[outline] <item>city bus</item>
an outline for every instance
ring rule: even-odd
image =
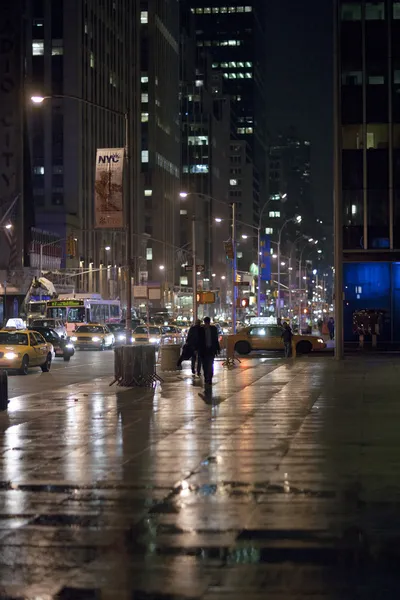
[[[77,326],[89,323],[119,323],[121,319],[121,309],[119,300],[103,300],[100,295],[94,294],[90,296],[83,294],[76,294],[74,298],[61,295],[56,299],[47,301],[46,316],[49,318],[54,318],[61,319],[65,324],[69,335],[74,331]]]

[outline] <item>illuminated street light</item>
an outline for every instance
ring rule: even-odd
[[[9,230],[14,226],[10,223],[9,222],[6,226],[5,224],[5,229]]]
[[[216,217],[215,220],[215,222],[220,223],[222,222],[222,219],[218,217]]]
[[[42,96],[32,96],[31,99],[32,102],[36,104],[40,104],[44,102],[45,98]]]
[[[179,195],[180,195],[181,198],[187,198],[188,194],[187,192],[183,191],[181,191]]]
[[[107,252],[111,250],[111,247],[110,246],[106,246],[105,249]]]
[[[243,233],[241,237],[243,237],[241,238],[245,240],[248,239],[248,235],[244,234]]]
[[[159,269],[163,271],[165,268],[165,266],[164,265],[160,265],[159,268]]]
[[[221,276],[221,279],[224,280],[227,278],[225,276]]]

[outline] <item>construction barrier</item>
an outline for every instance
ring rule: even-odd
[[[143,387],[150,387],[155,385],[157,381],[163,381],[156,373],[156,352],[155,346],[147,344],[130,346],[123,346],[115,348],[114,353],[114,379],[110,385],[116,383],[120,386],[127,387],[132,387],[136,386]]]
[[[172,371],[178,371],[177,362],[180,356],[181,350],[181,344],[167,344],[169,345],[164,345],[160,348],[161,358],[161,372]]]

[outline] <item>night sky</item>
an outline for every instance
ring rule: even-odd
[[[331,218],[332,212],[332,15],[331,0],[309,0],[302,2],[295,0],[268,0],[267,45],[267,94],[268,126],[270,133],[295,127],[302,138],[309,139],[312,145],[312,159],[311,168],[313,200],[317,216],[327,219]]]

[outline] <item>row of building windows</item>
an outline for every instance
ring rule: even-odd
[[[223,73],[223,77],[227,79],[243,79],[245,78],[250,79],[254,78],[251,72],[234,72],[226,73],[227,72]]]
[[[344,21],[357,21],[362,19],[362,5],[359,3],[344,3],[341,8],[341,19]],[[365,5],[365,20],[385,20],[385,2],[367,2]],[[400,2],[393,2],[393,19],[400,19]]]
[[[363,73],[360,69],[359,71],[343,71],[341,77],[342,85],[355,86],[361,86],[363,82]],[[367,76],[366,84],[373,85],[381,85],[385,84],[386,79],[385,75],[372,74]],[[396,69],[393,72],[393,84],[400,84],[400,70]]]
[[[213,62],[212,64],[212,68],[216,69],[217,68],[225,68],[223,69],[232,68],[245,68],[243,67],[251,68],[254,64],[250,61],[232,61],[228,62]]]
[[[163,156],[157,152],[156,155],[156,164],[172,175],[178,179],[180,175],[179,168],[170,161]]]
[[[237,13],[252,12],[252,6],[231,6],[229,7],[209,7],[191,8],[191,12],[197,14],[232,14]]]
[[[44,40],[32,40],[32,56],[40,56],[44,55]],[[53,39],[52,41],[51,54],[54,56],[59,55],[63,55],[63,39]]]
[[[44,175],[45,171],[45,170],[44,166],[34,166],[33,169],[33,173],[36,175]],[[52,169],[52,173],[55,174],[63,174],[63,166],[61,165],[54,165]]]
[[[200,40],[197,42],[197,46],[200,47],[209,47],[214,46],[212,47],[229,46],[238,46],[242,45],[242,41],[240,40],[230,39],[228,40]]]
[[[362,124],[358,124],[356,125],[346,125],[342,127],[342,143],[343,149],[352,150],[359,150],[364,148],[364,138],[367,149],[383,149],[388,147],[389,141],[389,128],[387,124],[367,124],[365,130],[365,138]],[[393,144],[393,148],[400,148],[400,124],[398,125],[394,125],[392,130]]]
[[[209,171],[209,166],[206,164],[194,164],[194,165],[187,166],[189,165],[184,165],[182,171],[183,169],[183,173],[199,174],[208,173]]]
[[[253,134],[253,127],[245,127],[247,128],[242,127],[238,127],[237,130],[237,134],[241,135],[248,134]]]

